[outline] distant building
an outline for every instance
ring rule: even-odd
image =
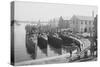
[[[92,33],[90,34],[92,35],[94,24],[93,25],[94,21],[94,17],[92,16],[78,16],[74,15],[70,20],[71,20],[71,24],[70,25],[72,26],[70,26],[73,32],[78,33],[86,33],[84,32],[88,33]]]
[[[62,17],[62,16],[59,18],[58,27],[61,29],[69,28],[70,27],[69,22],[70,24],[70,20],[64,20]]]
[[[66,28],[70,28],[71,20],[64,20],[65,22]]]
[[[58,27],[58,19],[54,19],[49,21],[49,26],[50,24],[51,28],[55,28]]]

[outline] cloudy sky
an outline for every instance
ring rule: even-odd
[[[73,5],[61,4],[57,4],[43,3],[38,3],[34,2],[36,3],[32,2],[24,2],[20,1],[22,2],[16,1],[15,4],[15,18],[14,16],[15,20],[28,21],[39,21],[37,20],[43,21],[47,21],[54,18],[59,18],[61,16],[65,19],[69,19],[70,18],[74,15],[87,16],[92,16],[92,12],[94,11],[94,15],[98,14],[97,13],[97,7],[95,6],[89,6],[77,5]]]

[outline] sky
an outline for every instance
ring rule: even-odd
[[[97,13],[97,7],[96,6],[92,6],[80,5],[74,5],[64,4],[60,4],[46,3],[30,2],[16,1],[15,4],[14,8],[15,6],[15,15],[14,16],[15,20],[26,21],[40,21],[38,20],[43,21],[47,21],[54,18],[59,18],[61,16],[65,19],[67,20],[71,18],[73,15],[86,16],[92,16],[93,11],[94,13],[94,17]]]

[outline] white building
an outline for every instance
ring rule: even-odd
[[[71,20],[71,24],[70,25],[72,26],[70,26],[73,32],[78,33],[91,33],[91,35],[92,35],[94,24],[93,25],[94,19],[94,17],[90,16],[78,16],[74,15],[70,20]]]

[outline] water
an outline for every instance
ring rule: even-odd
[[[15,24],[14,31],[14,37],[15,37],[14,41],[15,39],[14,44],[14,49],[15,53],[14,51],[15,57],[15,64],[17,62],[21,62],[29,60],[34,60],[38,59],[45,58],[53,56],[57,56],[60,54],[54,52],[58,50],[52,49],[51,48],[49,45],[48,47],[47,51],[48,49],[48,56],[46,56],[46,54],[41,51],[38,47],[37,45],[37,55],[36,59],[32,59],[31,55],[28,53],[27,54],[26,44],[25,40],[26,42],[25,38],[26,40],[26,32],[25,27],[27,23],[21,23],[19,24]],[[59,48],[59,50],[60,50],[60,49]]]
[[[15,53],[14,51],[15,55],[15,62],[21,62],[29,60],[34,60],[44,58],[48,57],[46,55],[46,54],[41,51],[37,45],[37,55],[36,59],[32,59],[31,55],[28,53],[27,54],[26,43],[26,39],[25,41],[26,37],[26,32],[25,27],[27,23],[21,23],[19,24],[15,24],[14,33],[15,33],[14,37],[15,37],[14,47]],[[54,52],[54,51],[49,48],[51,47],[48,47],[48,53],[49,57],[58,55],[58,54]]]
[[[14,51],[15,55],[15,62],[19,62],[23,61],[30,60],[32,59],[28,53],[27,53],[25,44],[26,42],[25,41],[26,37],[25,39],[26,34],[25,27],[26,24],[24,23],[20,23],[20,25],[15,24],[14,31],[15,36],[14,34],[15,39],[14,43],[14,47],[15,53]]]

